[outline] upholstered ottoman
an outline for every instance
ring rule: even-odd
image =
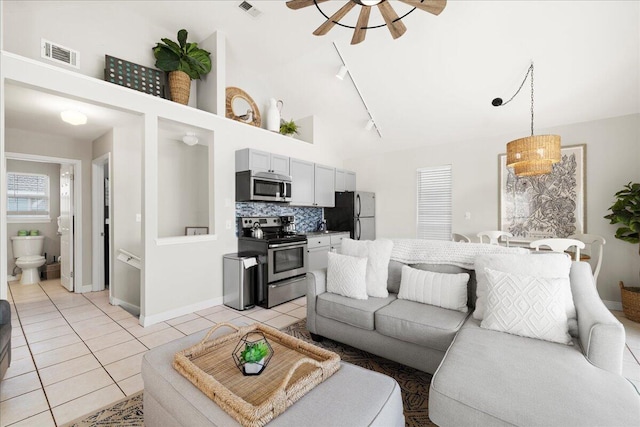
[[[400,388],[396,381],[390,377],[343,362],[339,371],[327,380],[317,386],[279,416],[269,423],[269,426],[400,426],[405,426]],[[142,376],[144,383],[144,421],[146,427],[161,426],[235,426],[239,424],[217,405],[172,367],[173,356],[177,352],[193,345],[202,339],[207,331],[202,331],[155,348],[145,353],[142,363]],[[214,335],[223,335],[229,331]]]

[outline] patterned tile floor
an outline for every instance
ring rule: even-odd
[[[15,282],[9,284],[9,299],[12,304],[12,363],[0,385],[0,426],[34,426],[43,427],[60,425],[143,389],[140,373],[141,357],[146,350],[191,333],[208,328],[219,322],[237,319],[250,323],[259,321],[279,329],[306,317],[306,299],[302,298],[268,310],[260,308],[239,312],[223,306],[217,306],[176,318],[145,328],[140,327],[136,318],[121,308],[108,304],[108,291],[74,295],[63,288],[57,279],[23,287]],[[624,353],[623,375],[632,380],[640,390],[640,325],[625,318],[622,312],[613,311],[614,315],[624,324],[627,336],[627,346]]]
[[[258,307],[241,312],[222,306],[217,306],[176,318],[145,328],[138,325],[138,319],[119,307],[108,303],[108,291],[79,294],[70,293],[60,285],[59,279],[23,286],[16,282],[9,283],[9,300],[12,305],[12,363],[0,385],[0,426],[34,426],[43,427],[60,425],[143,389],[140,372],[142,356],[147,350],[180,337],[211,327],[217,323],[235,319],[248,323],[261,322],[277,328],[284,327],[306,317],[306,298],[301,298],[269,310]]]

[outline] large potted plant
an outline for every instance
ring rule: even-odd
[[[633,183],[629,182],[623,189],[615,193],[616,201],[609,209],[612,212],[603,218],[609,219],[611,224],[619,224],[619,228],[616,231],[615,237],[621,240],[634,244],[640,244],[640,183]],[[626,287],[620,282],[623,309],[626,317],[635,321],[640,322],[640,287]]]
[[[178,43],[166,38],[162,38],[162,43],[158,43],[153,49],[156,60],[155,66],[160,69],[168,73],[171,98],[173,101],[183,104],[188,104],[190,91],[191,80],[199,79],[204,75],[210,72],[212,67],[210,53],[203,49],[199,48],[197,43],[187,43],[188,32],[182,28],[177,34]]]

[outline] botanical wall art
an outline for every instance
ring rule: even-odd
[[[573,234],[585,232],[585,180],[586,146],[583,144],[561,148],[561,162],[554,164],[552,174],[528,177],[517,177],[512,168],[506,168],[506,154],[499,155],[500,207],[499,230],[511,232],[514,236],[513,240],[529,241],[542,238],[554,237],[563,238]]]

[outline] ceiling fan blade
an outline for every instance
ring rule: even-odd
[[[369,18],[371,10],[371,7],[367,6],[362,6],[353,36],[351,43],[352,45],[357,44],[365,40],[366,33],[366,28],[368,25]]]
[[[396,39],[403,35],[406,31],[406,26],[399,19],[397,22],[398,16],[388,1],[383,1],[377,5],[384,20],[393,38]]]
[[[435,15],[439,15],[443,10],[446,6],[447,0],[426,0],[422,1],[418,0],[399,0],[402,2],[407,4],[411,6],[430,13]]]
[[[314,0],[291,0],[286,2],[287,7],[288,7],[295,10],[314,5]],[[321,3],[329,0],[316,0],[317,3]]]
[[[336,25],[334,24],[344,17],[356,4],[354,1],[349,0],[344,6],[335,13],[326,21],[313,32],[314,35],[324,35]]]

